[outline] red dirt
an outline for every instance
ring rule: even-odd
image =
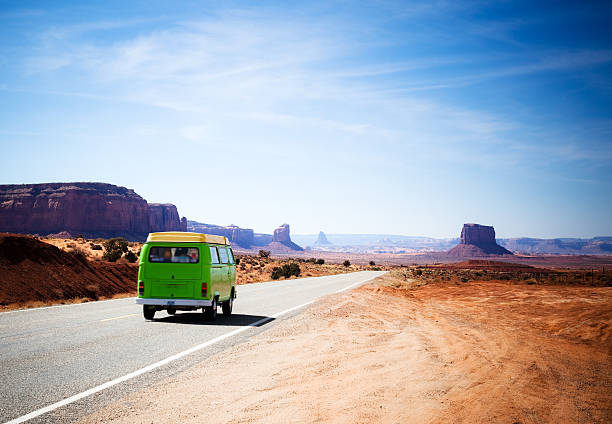
[[[462,262],[429,266],[432,268],[438,268],[451,270],[466,269],[476,269],[492,271],[507,272],[548,272],[549,270],[540,269],[535,267],[523,264],[488,260],[468,260]]]
[[[69,253],[49,244],[40,241],[33,237],[0,233],[0,307],[26,305],[31,302],[56,302],[68,299],[83,298],[95,300],[104,297],[112,297],[117,294],[135,291],[138,265],[88,261],[82,254]]]
[[[428,284],[411,289],[388,286],[410,284],[403,280],[395,281],[390,272],[372,283],[349,292],[326,297],[307,310],[238,345],[136,393],[132,393],[83,419],[85,423],[111,422],[118,424],[162,422],[201,423],[214,416],[216,422],[240,423],[470,423],[612,423],[612,349],[612,287],[542,286],[486,281],[458,285],[453,283]],[[216,397],[208,402],[202,402],[203,388]]]

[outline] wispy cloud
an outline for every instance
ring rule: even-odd
[[[508,118],[423,97],[420,92],[472,85],[487,80],[540,73],[571,70],[612,62],[612,50],[549,51],[523,58],[523,64],[502,65],[504,56],[494,57],[491,63],[482,57],[464,56],[416,57],[410,60],[350,65],[361,47],[350,42],[342,30],[326,23],[314,24],[300,20],[270,23],[263,19],[252,20],[249,14],[234,12],[207,20],[180,21],[154,31],[139,31],[122,40],[102,43],[87,35],[93,31],[102,31],[139,25],[141,21],[113,21],[87,22],[63,28],[55,27],[44,33],[45,54],[35,55],[29,62],[30,70],[36,74],[73,68],[84,79],[72,95],[97,97],[154,106],[183,113],[180,135],[188,141],[204,140],[210,133],[221,134],[218,127],[234,120],[245,125],[256,122],[282,132],[284,127],[327,143],[326,138],[341,151],[345,146],[339,141],[348,136],[372,151],[371,139],[384,146],[413,145],[417,155],[458,163],[469,163],[481,167],[517,165],[530,159],[512,134],[523,130],[522,125]],[[415,82],[408,77],[400,87],[377,77],[435,69],[455,68],[459,65],[473,66],[476,61],[480,66],[474,71],[463,70],[464,75]],[[539,154],[570,161],[582,158],[577,152],[547,147]],[[582,154],[596,160],[602,152],[584,147]],[[199,123],[205,115],[207,125]],[[72,93],[58,90],[63,95]]]

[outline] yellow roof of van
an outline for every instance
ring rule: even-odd
[[[210,243],[230,245],[229,240],[224,236],[187,232],[158,232],[149,234],[146,242],[193,242]]]

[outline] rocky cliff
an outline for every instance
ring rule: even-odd
[[[154,203],[148,204],[149,210],[149,223],[151,231],[187,231],[186,219],[181,220],[176,206],[172,204],[163,204]]]
[[[273,252],[278,251],[283,251],[287,248],[291,250],[303,251],[304,249],[298,245],[292,242],[290,236],[290,227],[288,224],[284,224],[274,230],[272,242],[266,246]]]
[[[562,254],[583,255],[585,254],[608,255],[612,254],[612,237],[595,237],[590,239],[570,238],[545,239],[529,238],[514,238],[497,240],[499,244],[508,249],[517,252],[529,254]]]
[[[288,224],[283,224],[275,230],[273,234],[254,233],[253,229],[241,228],[235,225],[223,226],[202,223],[194,221],[187,221],[187,231],[226,236],[231,243],[243,248],[250,249],[250,248],[257,249],[261,248],[270,250],[274,252],[281,252],[286,253],[294,250],[303,251],[302,247],[292,242],[290,236],[290,229]]]
[[[455,257],[475,257],[495,255],[512,255],[512,253],[496,243],[494,227],[490,226],[485,226],[477,224],[464,224],[461,234],[460,240],[460,244],[448,251],[448,256]]]
[[[60,233],[67,233],[73,236],[81,234],[87,237],[108,237],[121,236],[131,240],[143,240],[149,232],[162,231],[186,230],[186,222],[180,220],[176,206],[167,204],[149,204],[131,189],[104,183],[95,183],[77,182],[75,183],[55,183],[12,185],[0,185],[0,231],[45,235]]]
[[[235,225],[223,226],[200,223],[195,221],[187,221],[187,231],[225,236],[233,243],[245,248],[249,248],[253,245],[255,240],[254,231],[251,229],[241,228]]]

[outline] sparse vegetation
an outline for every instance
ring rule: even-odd
[[[269,251],[263,250],[259,250],[259,256],[263,258],[269,258],[271,252]]]
[[[345,267],[349,267],[351,264],[349,260],[345,260],[343,263],[343,264]]]
[[[135,253],[130,250],[127,250],[129,251],[125,253],[124,257],[127,261],[131,263],[135,263],[138,259],[138,257]]]
[[[325,262],[325,260],[323,259],[317,259],[316,264],[319,265],[323,265]]]
[[[370,261],[369,264],[371,266],[375,266],[375,264],[376,266],[375,261]]]
[[[126,240],[121,237],[112,238],[104,242],[105,251],[101,259],[111,262],[116,262],[122,255],[128,251],[128,244]]]
[[[298,277],[301,272],[300,266],[294,262],[284,264],[279,267],[274,267],[272,271],[271,277],[275,280],[279,279],[281,277],[289,278],[292,276]]]

